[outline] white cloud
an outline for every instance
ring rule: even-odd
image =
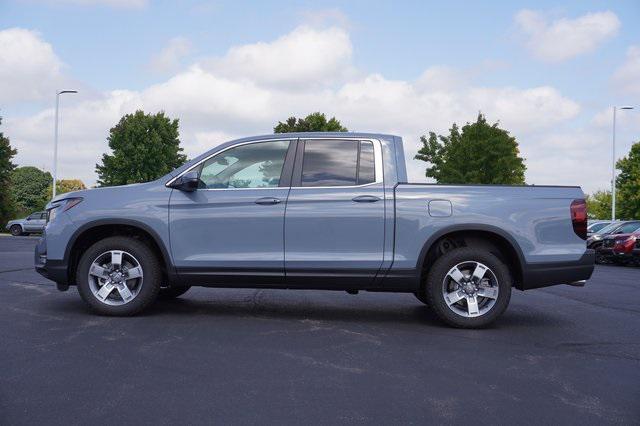
[[[574,19],[562,18],[549,23],[547,19],[542,13],[530,10],[521,10],[515,17],[516,24],[519,29],[527,38],[526,44],[536,57],[544,61],[555,62],[566,60],[594,50],[600,45],[617,34],[621,24],[616,14],[610,11],[588,13]]]
[[[170,39],[166,46],[156,55],[152,57],[150,65],[153,70],[159,72],[168,72],[177,70],[180,66],[183,59],[192,52],[192,47],[191,43],[186,37],[175,37]]]
[[[640,94],[640,46],[630,46],[627,51],[625,62],[614,72],[613,79],[614,83],[620,91],[626,94]]]
[[[169,116],[180,119],[180,137],[187,154],[193,156],[234,137],[271,132],[275,123],[292,115],[302,116],[318,110],[337,117],[351,130],[393,133],[404,137],[407,158],[412,158],[418,148],[419,136],[431,130],[443,133],[455,122],[474,121],[479,110],[492,122],[498,120],[517,137],[531,164],[538,164],[539,158],[560,158],[567,153],[541,145],[542,135],[553,134],[557,126],[577,116],[581,107],[553,88],[545,86],[529,88],[505,87],[478,87],[465,72],[440,66],[427,69],[414,81],[387,79],[382,74],[344,73],[344,69],[352,69],[350,36],[343,30],[334,28],[322,30],[300,27],[274,41],[231,48],[227,54],[212,63],[194,64],[162,82],[138,91],[109,91],[98,97],[68,100],[62,112],[59,171],[62,177],[79,177],[89,184],[95,182],[94,165],[107,150],[106,138],[109,130],[123,115],[141,108],[148,112],[166,111]],[[17,161],[21,164],[50,164],[53,121],[51,109],[22,118],[11,117],[6,120],[6,132],[19,150]],[[412,180],[424,179],[424,163],[409,161],[409,172]],[[550,174],[541,167],[531,167],[528,179],[539,183]],[[562,177],[554,173],[555,183],[563,183]]]
[[[260,42],[231,48],[224,57],[213,59],[207,62],[207,68],[216,74],[236,79],[246,79],[262,85],[300,89],[325,85],[345,76],[352,71],[351,64],[352,45],[348,34],[345,30],[336,27],[319,29],[304,25],[271,42]]]
[[[40,35],[36,32],[20,28],[10,28],[0,32],[0,102],[5,104],[16,101],[27,101],[36,100],[46,96],[52,97],[55,93],[56,87],[62,80],[61,72],[63,67],[62,61],[56,56],[51,45],[41,39]]]

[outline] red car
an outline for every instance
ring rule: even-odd
[[[621,264],[640,263],[640,229],[632,233],[609,235],[604,238],[601,246],[597,249],[596,260],[599,263],[616,263]]]

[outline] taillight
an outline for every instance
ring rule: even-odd
[[[572,223],[574,232],[582,239],[585,240],[587,239],[587,207],[585,199],[576,199],[571,202],[570,208]]]

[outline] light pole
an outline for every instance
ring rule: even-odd
[[[613,110],[613,124],[612,147],[612,211],[611,215],[612,221],[615,221],[616,213],[616,181],[615,183],[616,175],[615,169],[616,167],[615,144],[616,138],[616,111],[618,107],[614,105]],[[635,108],[631,106],[623,106],[619,108],[622,110],[631,110]]]
[[[53,173],[52,200],[56,195],[57,171],[57,161],[58,139],[58,128],[59,106],[59,98],[61,94],[70,93],[77,93],[77,90],[63,90],[56,92],[55,123],[54,148]]]

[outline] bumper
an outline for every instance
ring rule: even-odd
[[[39,239],[34,251],[34,265],[36,271],[46,278],[64,286],[68,285],[67,263],[62,260],[55,260],[47,259],[46,246],[46,241],[44,236]]]
[[[523,272],[523,281],[520,290],[526,290],[562,284],[569,284],[589,279],[593,273],[595,262],[595,251],[588,248],[581,258],[575,261],[567,262],[553,262],[545,263],[525,264]]]
[[[632,260],[639,254],[633,254],[637,252],[636,250],[626,253],[616,251],[611,248],[606,248],[600,247],[597,251],[598,257],[602,258],[607,261],[619,262],[623,262]]]

